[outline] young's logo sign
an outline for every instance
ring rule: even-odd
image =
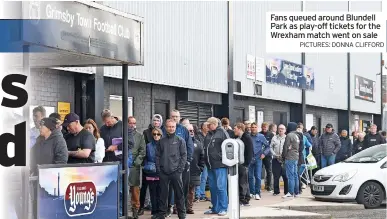
[[[73,182],[75,183],[70,183],[67,187],[65,195],[64,203],[65,209],[67,213],[70,217],[86,215],[93,213],[96,207],[97,201],[97,193],[95,184],[92,182]]]

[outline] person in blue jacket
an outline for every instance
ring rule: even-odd
[[[248,169],[249,182],[250,196],[256,199],[256,200],[260,200],[261,185],[262,165],[262,161],[265,157],[270,155],[270,146],[264,135],[259,133],[258,130],[258,126],[255,122],[251,124],[251,136],[253,143],[253,149],[254,153],[253,158]]]
[[[178,122],[180,122],[180,112],[177,110],[172,110],[170,114],[170,119],[174,120],[176,123],[176,129],[175,134],[180,137],[184,139],[186,144],[187,150],[187,162],[183,174],[182,172],[183,188],[184,196],[185,200],[189,200],[187,198],[189,189],[190,179],[190,173],[189,171],[193,153],[194,147],[192,139],[189,134],[189,133],[188,129]],[[174,204],[174,196],[172,187],[171,185],[169,189],[170,193],[169,198],[170,211],[167,216],[171,216],[172,212],[176,212],[176,207],[172,208]],[[163,125],[162,129],[164,138],[167,134],[165,127]],[[186,205],[188,204],[186,201]]]

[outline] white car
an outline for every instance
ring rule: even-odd
[[[386,198],[387,178],[387,144],[382,144],[371,147],[356,154],[342,162],[326,167],[316,172],[312,178],[311,187],[312,194],[316,199],[337,200],[355,200],[360,204],[364,204],[365,208],[378,208]]]

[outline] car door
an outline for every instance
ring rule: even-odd
[[[381,172],[380,176],[379,181],[382,182],[383,186],[385,189],[385,194],[387,194],[387,181],[386,183],[387,175],[387,161],[385,158],[384,161],[381,166],[380,172]]]

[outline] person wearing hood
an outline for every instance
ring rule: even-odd
[[[239,196],[240,204],[243,206],[250,206],[249,201],[250,203],[250,196],[248,174],[248,169],[249,165],[251,162],[254,151],[253,148],[253,144],[251,136],[247,133],[246,134],[245,125],[242,123],[237,123],[234,128],[234,135],[241,140],[244,144],[244,163],[242,164],[238,164],[238,168],[239,190]]]
[[[364,142],[364,146],[363,150],[371,147],[377,145],[386,143],[386,139],[379,133],[377,131],[377,126],[374,124],[373,123],[370,127],[369,132],[365,137]]]
[[[336,154],[339,152],[341,145],[339,136],[335,133],[333,131],[333,125],[331,124],[327,124],[326,126],[325,133],[321,135],[320,139],[319,140],[319,147],[322,153],[321,158],[321,168],[332,165],[335,163]]]
[[[146,155],[144,159],[143,177],[144,181],[148,181],[144,184],[149,185],[149,189],[152,208],[151,209],[152,219],[156,219],[160,211],[160,205],[159,207],[160,199],[160,179],[159,174],[156,170],[156,149],[159,145],[159,142],[162,137],[163,133],[160,128],[155,127],[152,131],[152,138],[146,146]]]
[[[270,144],[266,139],[264,135],[258,132],[258,126],[254,121],[251,125],[251,135],[253,146],[253,156],[248,168],[249,187],[250,191],[250,196],[257,200],[261,200],[261,185],[262,167],[263,167],[262,163],[266,156],[269,156],[270,152]]]
[[[204,157],[204,152],[203,147],[201,142],[196,139],[193,125],[189,124],[187,128],[194,143],[194,148],[193,159],[190,166],[190,183],[188,195],[187,200],[188,198],[187,207],[187,214],[194,214],[193,208],[193,204],[195,197],[195,190],[197,186],[200,186],[201,180],[201,174],[205,166]]]
[[[336,163],[340,162],[352,156],[352,145],[353,147],[351,140],[348,136],[348,132],[346,130],[342,130],[341,132],[340,141],[341,145],[340,149],[337,154],[336,159]]]
[[[40,120],[40,135],[37,139],[36,143],[31,149],[31,170],[33,175],[37,174],[37,165],[48,164],[66,164],[68,159],[68,151],[65,140],[62,134],[56,127],[56,120],[52,118],[44,118]]]
[[[300,145],[303,140],[297,131],[297,124],[291,121],[288,125],[287,130],[288,132],[286,136],[284,146],[283,144],[282,159],[285,161],[286,173],[288,180],[288,192],[283,198],[297,197],[299,194],[299,188],[298,169],[297,167],[299,162],[300,154]]]
[[[143,134],[146,146],[154,140],[153,131],[156,128],[162,129],[163,120],[162,116],[159,114],[154,114],[152,118],[152,121],[150,125],[149,123],[148,129],[144,130]],[[142,181],[140,195],[140,207],[138,215],[144,215],[144,210],[148,207],[145,207],[145,203],[147,202],[147,192],[148,190],[150,195],[150,192],[148,188],[148,180],[145,179],[145,175],[143,171],[142,177]]]
[[[147,144],[153,141],[153,139],[152,132],[154,128],[159,128],[161,129],[163,123],[163,119],[161,115],[159,114],[154,114],[152,117],[152,121],[150,125],[149,123],[148,129],[144,130],[143,133],[144,139],[146,144]]]
[[[144,137],[141,133],[136,130],[136,119],[131,115],[128,119],[128,144],[130,148],[132,159],[128,158],[128,167],[130,168],[129,177],[128,181],[129,181],[131,196],[131,201],[133,217],[134,219],[138,219],[138,213],[140,206],[140,188],[141,166],[144,160],[146,147]]]
[[[208,169],[208,176],[211,198],[212,208],[204,213],[207,214],[217,214],[220,216],[226,216],[228,207],[227,181],[227,177],[228,171],[227,166],[222,163],[222,148],[221,146],[224,140],[231,138],[226,131],[222,128],[218,118],[212,117],[207,120],[209,124],[209,131],[204,141],[205,162]]]
[[[123,122],[113,115],[113,114],[110,110],[106,109],[101,113],[102,120],[104,124],[100,129],[101,138],[103,138],[105,145],[106,150],[105,155],[103,162],[111,162],[118,161],[122,162],[123,159],[121,154],[116,155],[115,151],[120,150],[118,151],[122,151],[122,143],[117,143],[113,144],[113,139],[118,139],[123,137]]]

